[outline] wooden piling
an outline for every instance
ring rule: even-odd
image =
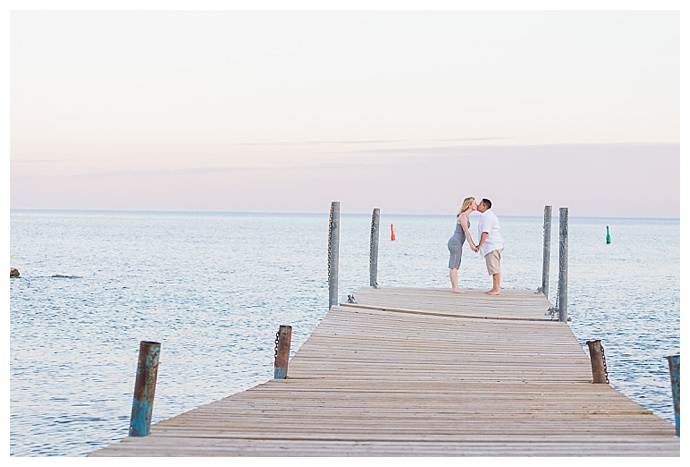
[[[608,379],[606,366],[604,356],[604,351],[600,340],[594,340],[592,341],[586,341],[589,348],[592,372],[593,383],[600,384],[604,384],[608,383]]]
[[[140,346],[137,370],[130,423],[129,437],[140,437],[149,435],[154,400],[161,343],[146,341],[141,341]]]
[[[276,335],[274,361],[274,379],[283,379],[287,378],[289,358],[290,355],[292,327],[287,325],[281,325]]]

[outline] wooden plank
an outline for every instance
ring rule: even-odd
[[[592,384],[589,359],[568,326],[543,315],[549,306],[544,296],[525,291],[506,291],[499,297],[490,297],[477,290],[459,296],[440,289],[364,289],[356,292],[357,304],[334,306],[290,361],[288,379],[273,380],[156,424],[146,438],[127,438],[90,456],[585,456],[679,456],[680,449],[674,426],[605,384]]]

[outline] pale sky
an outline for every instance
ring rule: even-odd
[[[331,201],[340,201],[342,212],[370,212],[375,207],[390,213],[454,214],[465,196],[491,197],[497,214],[541,215],[545,204],[569,208],[569,216],[680,217],[680,11],[589,10],[585,11],[362,10],[164,11],[60,11],[22,10],[21,2],[10,11],[10,208],[327,212]]]

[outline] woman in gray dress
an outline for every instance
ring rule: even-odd
[[[458,286],[458,270],[460,266],[462,257],[462,248],[466,239],[473,251],[476,251],[476,246],[472,239],[469,229],[470,225],[469,218],[470,213],[477,210],[477,204],[474,197],[469,197],[464,200],[461,208],[456,217],[456,227],[453,235],[448,242],[448,248],[450,253],[449,264],[449,274],[453,293],[462,293]]]

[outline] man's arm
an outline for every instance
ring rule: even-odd
[[[483,245],[485,241],[489,234],[487,233],[489,232],[482,232],[479,244],[477,246],[477,251]]]

